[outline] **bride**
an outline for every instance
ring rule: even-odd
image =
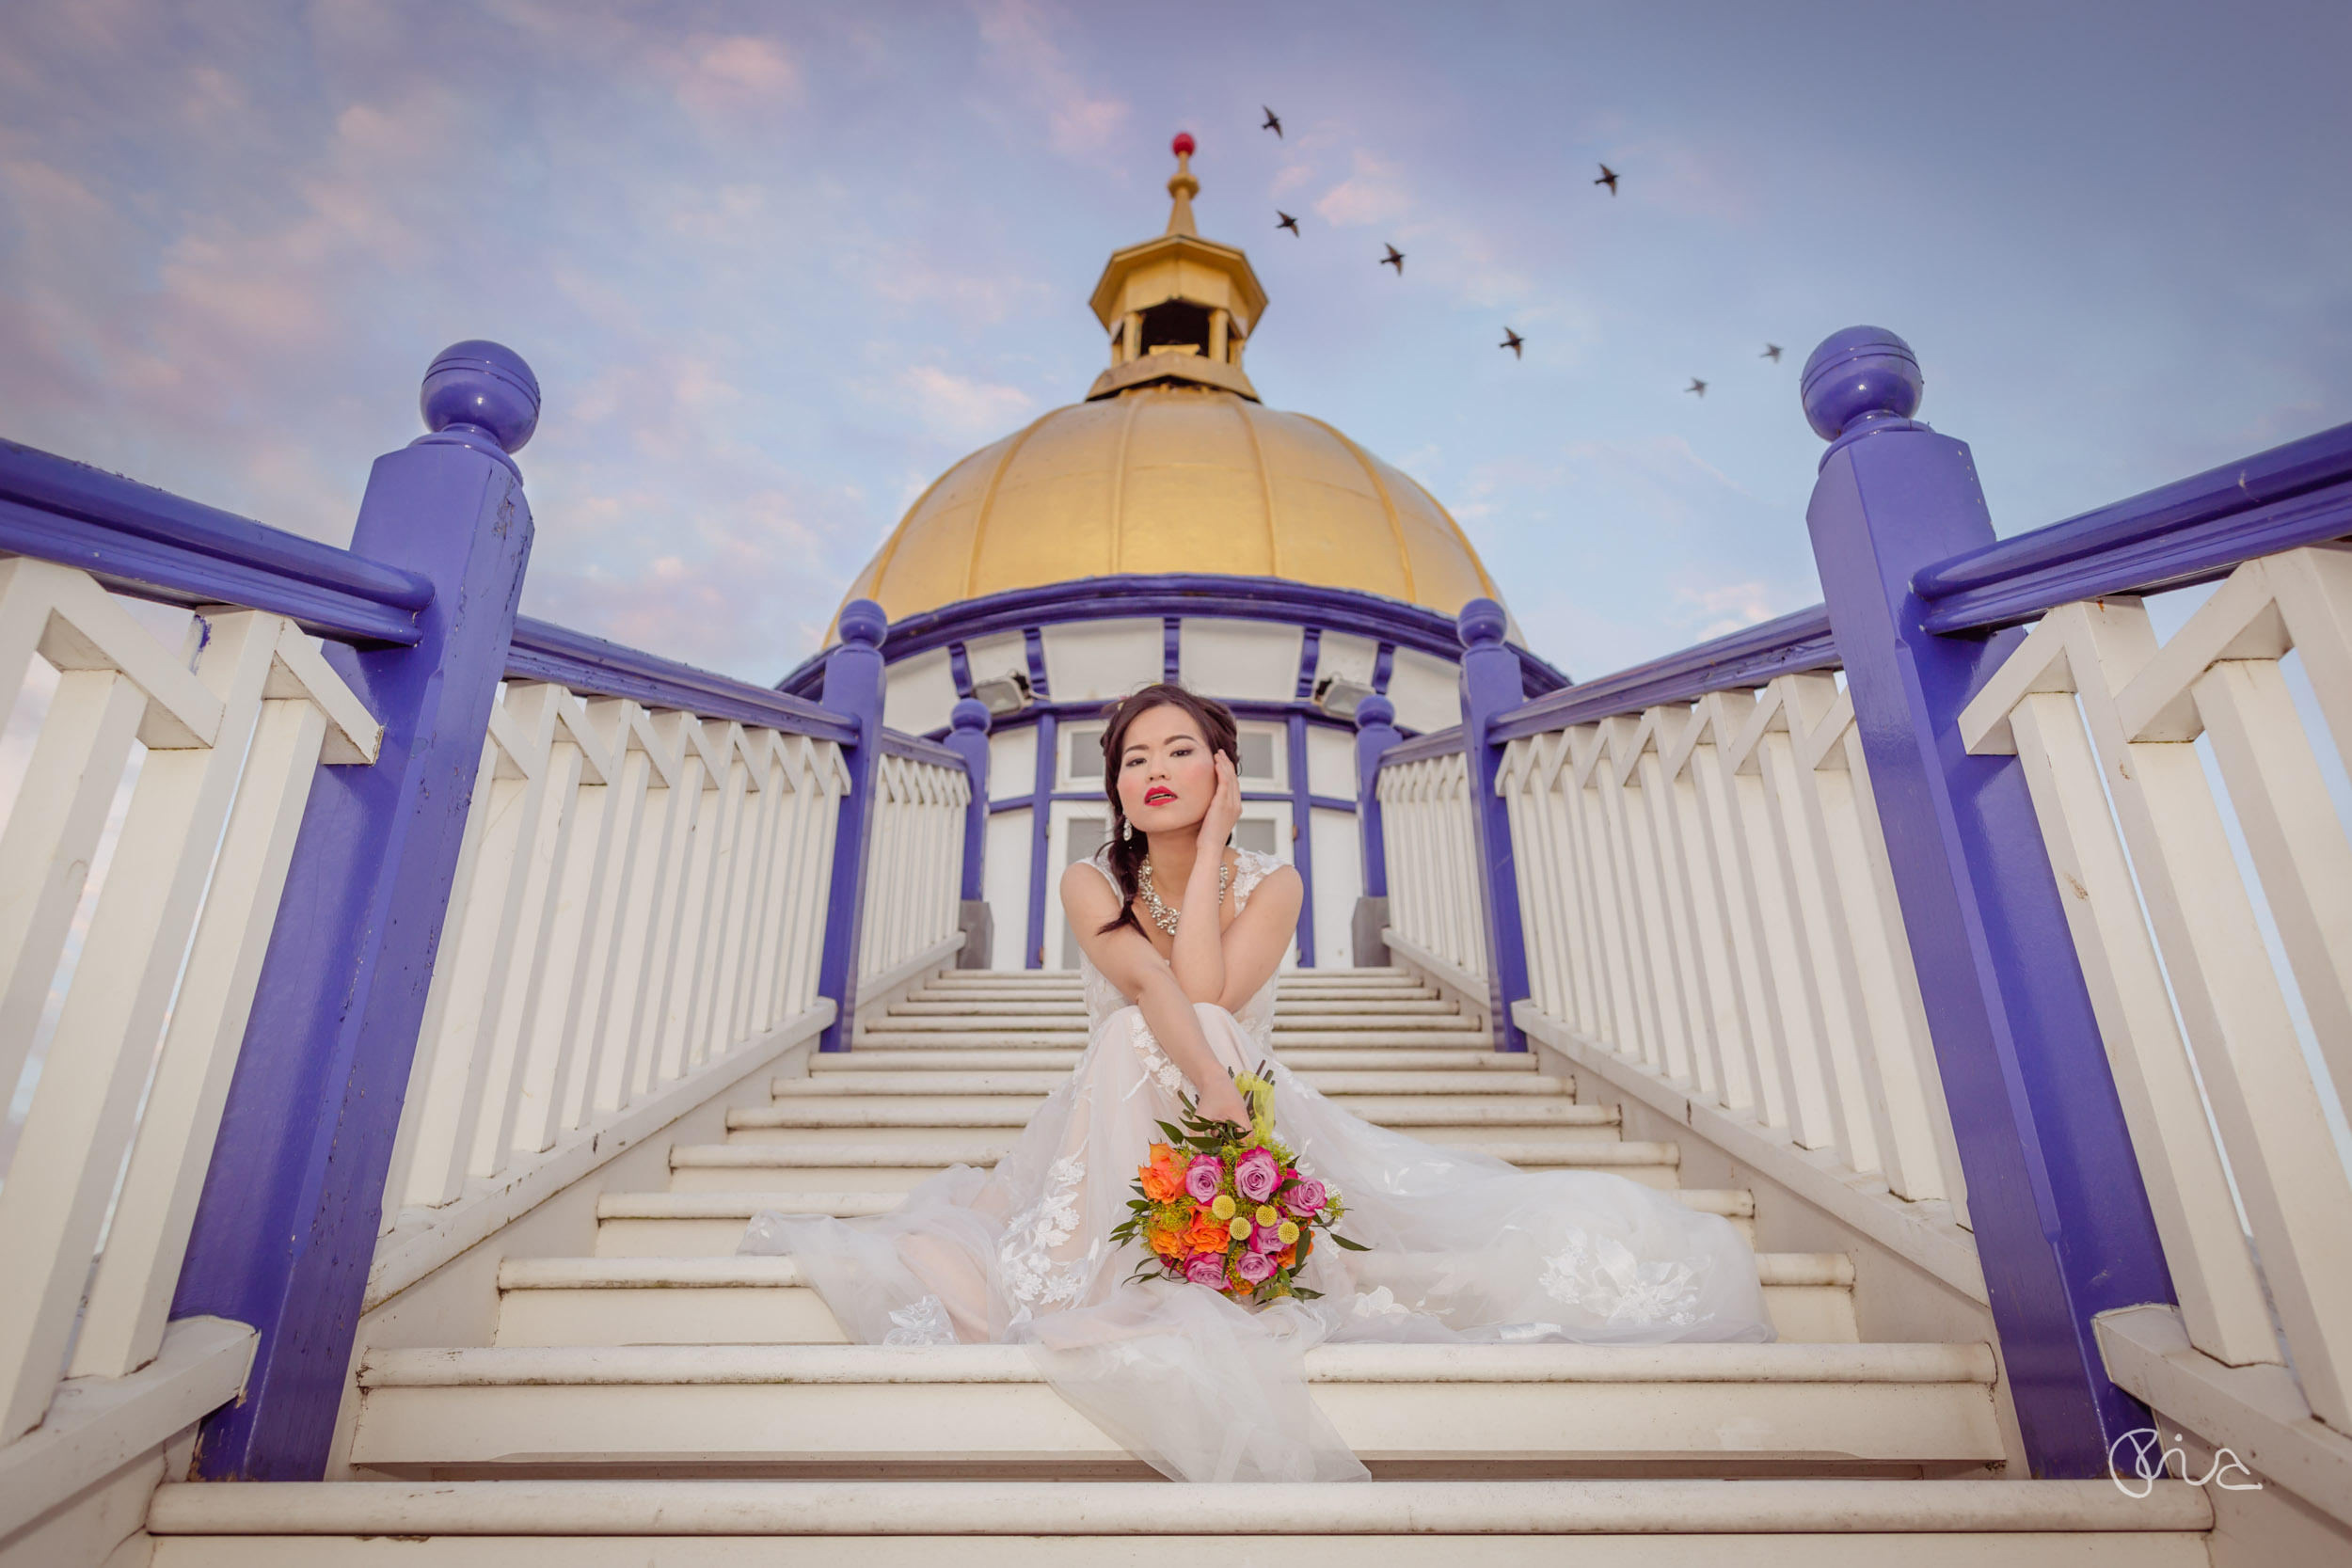
[[[1368,1474],[1307,1393],[1301,1358],[1317,1342],[1522,1343],[1772,1340],[1752,1250],[1731,1223],[1629,1179],[1583,1169],[1525,1172],[1470,1148],[1441,1148],[1368,1123],[1318,1094],[1272,1057],[1275,980],[1303,902],[1299,874],[1273,858],[1227,846],[1241,811],[1235,723],[1226,708],[1173,684],[1155,684],[1116,705],[1103,738],[1114,837],[1094,859],[1071,865],[1059,892],[1080,947],[1090,1040],[993,1172],[956,1164],[914,1189],[895,1212],[851,1220],[760,1212],[748,1227],[741,1252],[794,1256],[852,1341],[891,1345],[1022,1342],[1055,1389],[1132,1453],[1174,1480],[1341,1481]],[[1319,1299],[1282,1298],[1253,1311],[1205,1285],[1132,1276],[1143,1252],[1111,1241],[1161,1121],[1177,1121],[1183,1096],[1212,1119],[1249,1120],[1233,1076],[1271,1060],[1278,1134],[1297,1155],[1296,1167],[1342,1196],[1346,1234],[1369,1251],[1313,1248],[1298,1277]]]

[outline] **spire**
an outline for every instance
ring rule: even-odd
[[[1195,141],[1189,133],[1181,132],[1173,138],[1171,149],[1178,160],[1178,170],[1168,182],[1168,188],[1173,199],[1170,216],[1165,233],[1198,237],[1191,202],[1200,190],[1200,182],[1189,170],[1189,158],[1195,150]]]
[[[1216,388],[1253,400],[1257,395],[1242,369],[1244,349],[1266,305],[1265,293],[1241,248],[1200,238],[1192,206],[1200,187],[1189,166],[1197,143],[1189,133],[1178,133],[1170,146],[1179,166],[1167,183],[1173,203],[1164,232],[1113,253],[1089,300],[1090,309],[1109,335],[1110,367],[1096,380],[1089,398],[1111,397],[1130,388],[1173,381]]]

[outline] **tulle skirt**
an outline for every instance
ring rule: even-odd
[[[1222,1007],[1196,1007],[1219,1061],[1240,1070],[1272,1060],[1278,1132],[1305,1173],[1337,1190],[1347,1210],[1339,1230],[1370,1251],[1315,1247],[1299,1279],[1323,1296],[1246,1308],[1206,1286],[1132,1277],[1143,1250],[1110,1242],[1162,1120],[1175,1122],[1186,1084],[1131,1006],[1103,1020],[1068,1080],[1057,1086],[993,1172],[956,1164],[914,1189],[894,1212],[853,1219],[757,1213],[739,1250],[795,1257],[851,1341],[897,1345],[1021,1342],[1056,1391],[1136,1457],[1177,1481],[1362,1480],[1368,1473],[1312,1400],[1304,1380],[1304,1354],[1321,1342],[1629,1344],[1774,1340],[1750,1245],[1727,1219],[1692,1210],[1671,1195],[1602,1171],[1523,1171],[1470,1148],[1439,1148],[1354,1117],[1291,1074]]]

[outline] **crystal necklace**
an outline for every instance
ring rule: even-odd
[[[1148,857],[1142,861],[1139,870],[1139,891],[1148,907],[1152,920],[1163,932],[1171,936],[1175,933],[1182,911],[1167,905],[1156,891],[1152,863]],[[1220,861],[1217,903],[1220,908],[1231,876],[1231,867]]]

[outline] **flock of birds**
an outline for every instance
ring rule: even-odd
[[[1385,254],[1376,260],[1376,264],[1391,266],[1401,279],[1406,256],[1392,244],[1384,244]],[[1525,338],[1506,324],[1503,338],[1497,347],[1511,350],[1516,359],[1522,359]],[[1613,199],[1617,194],[1621,177],[1604,163],[1598,165],[1600,173],[1591,183],[1606,187]],[[1302,236],[1297,218],[1277,208],[1278,230],[1286,230],[1295,238]],[[1261,105],[1265,117],[1260,129],[1273,132],[1279,138],[1283,135],[1281,119],[1268,106]],[[1784,352],[1782,346],[1768,342],[1759,356],[1778,364]],[[1704,398],[1709,382],[1693,376],[1684,391]]]

